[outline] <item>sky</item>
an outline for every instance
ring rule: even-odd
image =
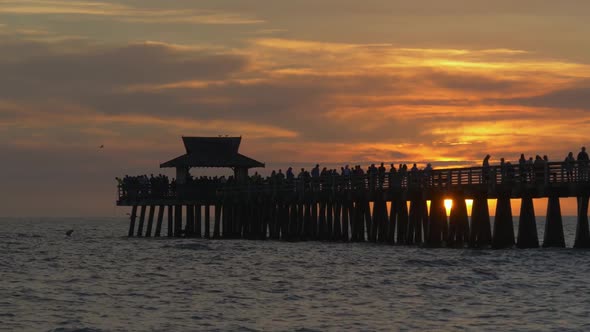
[[[324,165],[365,164],[373,162],[432,162],[437,167],[479,165],[487,153],[495,164],[502,157],[514,161],[521,155],[548,155],[551,161],[563,160],[569,151],[576,152],[590,141],[590,9],[589,0],[522,0],[516,1],[442,0],[294,0],[179,0],[175,1],[147,0],[95,1],[73,0],[0,0],[0,152],[3,162],[0,173],[0,216],[112,216],[127,212],[115,208],[115,176],[165,172],[158,165],[183,153],[180,136],[243,136],[241,152],[267,164],[262,174],[291,165],[310,167],[318,162]],[[564,202],[564,214],[576,214],[571,200]]]

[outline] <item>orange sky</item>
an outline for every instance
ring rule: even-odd
[[[551,160],[561,160],[590,141],[590,46],[587,42],[590,2],[533,0],[511,1],[434,1],[369,0],[360,5],[352,0],[244,1],[220,0],[163,2],[154,0],[122,1],[0,0],[0,152],[6,157],[0,177],[4,189],[0,195],[0,215],[109,215],[122,213],[114,209],[114,175],[160,172],[158,164],[183,152],[180,135],[243,135],[243,152],[268,164],[267,170],[294,165],[388,162],[433,162],[436,167],[477,165],[488,152],[496,163],[501,157],[516,161],[519,155],[547,154]],[[573,202],[564,201],[564,214],[576,214]]]

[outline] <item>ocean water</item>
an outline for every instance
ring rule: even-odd
[[[590,251],[569,249],[485,250],[429,249],[388,245],[311,242],[294,243],[269,241],[177,239],[129,239],[125,237],[128,224],[124,219],[87,219],[0,219],[0,330],[15,331],[363,331],[589,331],[590,325]],[[564,218],[566,238],[571,248],[575,230],[575,218]],[[543,219],[538,217],[540,238],[543,234]],[[67,229],[75,229],[71,237],[64,236]]]

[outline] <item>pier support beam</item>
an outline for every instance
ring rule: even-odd
[[[182,219],[183,221],[182,212],[182,206],[180,205],[176,205],[175,207],[174,220],[174,236],[177,237],[181,237],[182,235]]]
[[[534,209],[533,200],[531,197],[523,197],[521,205],[519,222],[519,226],[517,242],[517,247],[522,249],[531,248],[538,248],[539,244],[538,237],[536,221]]]
[[[342,205],[338,200],[334,205],[334,226],[333,231],[334,229],[334,235],[333,240],[337,241],[341,241],[342,239],[342,234],[341,227],[342,229],[341,222],[341,211]]]
[[[216,204],[215,205],[215,210],[214,212],[215,214],[214,219],[215,217],[214,231],[213,238],[218,239],[221,237],[221,231],[220,227],[221,223],[221,213],[222,209],[221,205],[218,203]]]
[[[186,205],[186,218],[185,233],[185,237],[193,237],[194,235],[194,206],[192,205]]]
[[[492,247],[495,249],[501,249],[514,247],[515,243],[515,239],[513,225],[513,220],[511,206],[510,195],[504,193],[499,196],[497,200],[496,213],[494,225],[494,229],[492,243]]]
[[[590,248],[590,235],[588,215],[589,201],[589,196],[582,196],[578,198],[578,213],[574,248]]]
[[[428,237],[426,241],[427,246],[432,247],[441,247],[443,244],[444,235],[443,231],[443,227],[446,227],[447,220],[446,211],[444,205],[444,201],[441,197],[436,197],[431,200],[429,223],[428,230]]]
[[[343,241],[349,241],[349,228],[350,230],[349,223],[349,203],[348,201],[344,201],[342,205],[342,237]]]
[[[325,240],[326,238],[326,228],[327,230],[326,223],[326,204],[324,201],[320,201],[319,206],[319,211],[318,232],[318,240]]]
[[[142,204],[140,212],[140,216],[138,228],[136,236],[141,237],[143,234],[143,229],[145,218],[146,206]]]
[[[202,236],[202,209],[200,204],[198,204],[194,206],[195,216],[195,236],[199,238],[203,237]]]
[[[422,241],[418,242],[417,240],[417,243],[425,243],[428,238],[428,232],[429,216],[428,205],[426,200],[421,200],[421,208],[422,212],[421,213],[422,233]]]
[[[173,237],[173,219],[174,221],[173,214],[173,206],[171,205],[169,205],[167,210],[168,212],[167,219],[167,236],[169,237]]]
[[[388,220],[387,235],[387,242],[392,245],[395,244],[396,238],[396,232],[397,210],[397,202],[398,201],[394,200],[390,202],[390,211]]]
[[[130,222],[129,226],[128,237],[132,237],[134,234],[135,225],[137,216],[137,205],[133,205],[132,210],[130,216]]]
[[[155,237],[160,237],[161,235],[162,224],[163,220],[165,207],[163,205],[159,205],[158,209],[158,213],[156,226],[155,233]]]
[[[388,229],[387,230],[388,224],[387,205],[385,200],[380,196],[379,199],[375,201],[373,215],[374,215],[373,219],[377,226],[377,241],[380,243],[387,243]]]
[[[330,241],[334,239],[334,231],[333,233],[334,227],[334,205],[333,203],[330,199],[327,203],[326,208],[327,216],[326,220],[327,224],[327,233],[326,240]]]
[[[153,225],[154,218],[155,212],[155,207],[154,205],[150,205],[148,215],[148,221],[145,236],[147,237],[151,237]]]
[[[492,245],[491,224],[487,197],[481,196],[482,197],[477,197],[473,200],[471,224],[470,247],[475,248],[487,248]]]
[[[407,244],[420,244],[422,241],[422,210],[423,208],[421,199],[412,199],[410,202],[409,218],[409,222],[407,238]]]
[[[408,210],[407,203],[406,199],[402,199],[398,201],[398,207],[397,230],[397,244],[402,245],[407,244],[407,237],[408,223],[409,215]]]
[[[545,227],[545,232],[544,236],[543,247],[556,247],[565,248],[565,244],[561,211],[559,197],[555,195],[550,195],[549,198],[547,210],[547,217]]]
[[[204,219],[205,227],[205,232],[204,236],[207,240],[208,239],[211,237],[210,226],[211,221],[210,214],[210,207],[207,203],[205,206],[205,221]]]
[[[465,199],[462,195],[454,197],[452,207],[450,213],[450,219],[449,236],[447,241],[448,245],[454,247],[459,248],[463,248],[465,244],[469,242],[469,224],[467,208]]]

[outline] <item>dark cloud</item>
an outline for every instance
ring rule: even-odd
[[[21,43],[10,42],[4,43],[0,42],[0,47],[10,53],[15,54],[20,53],[20,59],[9,58],[0,56],[0,87],[4,97],[24,97],[32,93],[47,97],[73,96],[77,93],[90,95],[116,91],[126,86],[136,84],[159,84],[198,79],[222,79],[242,70],[247,66],[247,59],[243,56],[228,54],[216,54],[204,51],[179,48],[165,44],[147,43],[140,43],[114,48],[97,48],[90,45],[78,52],[56,53],[44,43],[25,42]]]
[[[464,73],[459,74],[440,71],[432,71],[425,76],[436,85],[441,87],[464,92],[492,92],[511,92],[524,86],[525,82],[487,76]]]
[[[499,100],[499,101],[506,104],[530,106],[539,107],[561,109],[568,109],[585,110],[590,111],[590,81],[584,79],[569,87],[549,92],[545,94],[523,98],[516,98]]]

